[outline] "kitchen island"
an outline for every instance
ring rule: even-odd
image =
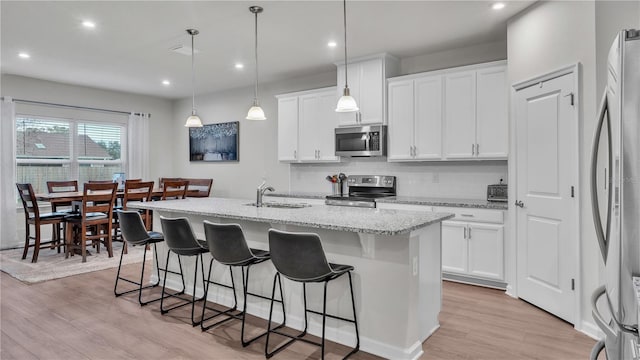
[[[441,306],[441,221],[451,218],[454,214],[340,207],[318,204],[297,208],[290,204],[283,207],[257,207],[249,205],[249,200],[218,198],[190,198],[182,200],[174,200],[127,204],[134,208],[154,210],[154,230],[162,231],[159,216],[174,217],[188,217],[197,236],[204,240],[203,220],[225,223],[237,223],[241,225],[250,247],[268,250],[268,228],[292,231],[314,232],[319,234],[329,262],[354,265],[354,290],[362,350],[380,356],[397,359],[416,359],[422,354],[422,343],[439,327],[438,316]],[[347,278],[341,278],[328,285],[327,312],[348,318],[352,317]],[[303,324],[302,285],[285,280],[283,284],[287,311],[287,326],[302,330]],[[251,292],[270,296],[275,267],[268,262],[252,268],[249,288]],[[351,346],[356,342],[352,324],[327,319],[326,339]],[[259,299],[249,298],[248,312],[259,317],[268,318],[269,302]],[[216,288],[209,292],[209,301],[231,306],[233,298],[229,290]],[[308,287],[308,304],[311,309],[322,309],[322,285],[312,286]],[[213,278],[220,282],[229,282],[228,268],[214,262]],[[321,334],[321,317],[310,315],[309,333],[317,335]],[[183,261],[188,289],[192,289],[193,262]],[[167,279],[167,286],[176,289],[181,288],[178,276],[170,275]],[[161,262],[167,249],[163,242],[158,245]],[[177,264],[173,260],[169,267],[177,270]],[[202,289],[198,287],[197,293],[202,294]]]

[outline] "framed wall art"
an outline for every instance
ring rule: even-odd
[[[220,162],[239,161],[239,121],[213,124],[207,124],[200,128],[189,128],[190,161]]]

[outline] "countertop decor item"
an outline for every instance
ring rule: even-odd
[[[342,95],[337,103],[336,112],[354,112],[359,110],[356,101],[350,94],[350,92],[347,79],[348,79],[347,72],[348,65],[347,60],[347,32],[346,9],[346,0],[343,0],[344,43],[345,72],[345,87]]]
[[[185,127],[202,127],[203,124],[200,118],[197,114],[195,106],[195,79],[194,60],[195,56],[194,41],[194,37],[200,33],[197,29],[186,29],[187,33],[191,36],[191,45],[192,83],[192,112],[190,116],[186,119]]]
[[[262,12],[263,8],[259,6],[250,6],[249,11],[255,15],[255,45],[254,49],[255,59],[255,80],[254,99],[252,107],[249,110],[246,119],[249,120],[266,120],[266,118],[263,109],[260,107],[258,99],[258,34],[257,26],[258,22],[258,14]]]

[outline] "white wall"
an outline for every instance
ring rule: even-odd
[[[172,104],[170,100],[140,95],[65,84],[18,76],[4,74],[1,78],[1,95],[20,99],[79,106],[134,112],[150,113],[150,177],[155,180],[173,166],[173,149],[165,144],[171,144],[171,133],[169,125],[172,121]],[[47,108],[58,116],[65,117],[65,114],[74,114],[69,116],[89,118],[112,118],[120,116],[108,113],[72,110],[57,108]],[[17,221],[18,233],[16,239],[0,239],[0,248],[22,246],[24,242],[24,219],[22,209],[18,210]],[[16,111],[40,111],[44,108],[39,106],[16,104]],[[45,232],[49,231],[50,227],[44,227]],[[49,236],[46,232],[44,238]]]
[[[638,3],[611,1],[554,1],[536,3],[509,21],[508,28],[508,64],[509,82],[513,84],[557,69],[577,62],[581,63],[580,114],[579,154],[580,158],[580,233],[579,238],[581,250],[580,257],[582,263],[580,297],[582,323],[575,324],[577,328],[593,336],[597,334],[597,329],[591,317],[590,296],[599,283],[599,269],[601,261],[593,227],[588,178],[591,143],[596,121],[596,110],[600,89],[604,84],[606,56],[614,34],[620,29],[633,24],[638,18]],[[509,167],[510,176],[514,176],[515,167]],[[515,230],[510,233],[515,237]]]
[[[403,75],[449,68],[507,59],[507,45],[506,41],[499,41],[495,42],[474,45],[462,48],[451,49],[433,53],[429,53],[401,59],[400,64],[400,70]]]

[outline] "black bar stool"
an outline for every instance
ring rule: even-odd
[[[170,297],[175,297],[184,301],[165,309],[163,305],[165,297],[167,276],[164,277],[160,306],[161,314],[165,314],[174,309],[191,304],[191,323],[193,327],[199,325],[201,321],[196,321],[194,317],[195,309],[195,303],[206,298],[204,297],[196,299],[196,287],[198,271],[198,265],[200,262],[204,289],[204,266],[202,254],[209,252],[206,242],[197,239],[187,218],[186,217],[176,218],[168,218],[161,216],[161,224],[165,239],[165,242],[169,248],[166,264],[168,268],[171,253],[175,253],[178,257],[179,264],[182,272],[180,260],[181,256],[194,256],[196,259],[194,273],[193,293],[190,299],[171,294],[166,294]]]
[[[246,341],[244,335],[247,301],[247,294],[268,300],[272,298],[248,292],[249,273],[252,266],[270,260],[270,255],[268,251],[249,248],[240,225],[236,224],[221,224],[204,221],[205,236],[212,258],[209,265],[209,271],[207,279],[204,296],[206,300],[210,284],[214,284],[233,289],[234,307],[223,311],[203,307],[201,327],[203,331],[232,319],[238,319],[242,321],[241,336],[241,344],[245,347],[254,341],[266,335],[267,331]],[[232,286],[219,283],[211,280],[211,271],[214,260],[229,267]],[[237,310],[237,301],[233,276],[233,267],[241,267],[243,287],[243,311],[232,313]],[[205,327],[205,321],[212,319],[224,314],[226,318]],[[205,309],[213,310],[214,314],[205,319]],[[281,303],[283,314],[285,313],[284,304],[281,300],[275,300]],[[284,326],[284,322],[276,327],[276,329]],[[280,287],[280,294],[282,300],[282,287]]]
[[[182,290],[176,293],[167,296],[183,294],[185,290],[185,282],[182,273],[182,268],[180,263],[180,272],[171,271],[166,268],[160,268],[158,260],[157,248],[156,244],[164,241],[164,237],[162,233],[151,231],[147,231],[141,215],[138,211],[117,210],[120,226],[121,233],[126,243],[132,246],[144,246],[143,260],[141,268],[140,282],[134,281],[120,276],[122,262],[125,251],[125,245],[123,245],[114,288],[114,293],[116,297],[134,292],[138,292],[138,300],[141,306],[157,301],[161,300],[161,296],[156,298],[144,301],[142,299],[142,290],[159,286],[160,276],[160,270],[165,271],[165,278],[167,272],[181,275],[182,283]],[[157,282],[144,286],[143,281],[145,269],[146,255],[148,248],[152,243],[154,247],[155,262],[157,273]],[[119,280],[127,282],[138,286],[139,288],[122,292],[118,292],[118,284]]]
[[[269,244],[272,262],[278,271],[274,277],[268,327],[265,348],[265,356],[269,358],[297,340],[316,345],[321,347],[322,360],[324,358],[326,317],[354,323],[357,342],[354,348],[346,355],[345,359],[359,350],[359,337],[351,273],[354,269],[354,266],[328,263],[318,235],[314,233],[300,233],[288,232],[269,229]],[[302,283],[305,314],[305,325],[303,331],[297,335],[285,334],[270,327],[273,309],[273,300],[275,293],[276,284],[280,279],[280,274],[293,281]],[[353,320],[326,313],[327,283],[345,274],[348,274],[353,313]],[[307,309],[306,283],[324,283],[323,307],[322,312]],[[306,334],[308,322],[307,313],[322,315],[322,339],[319,343],[303,338]],[[269,336],[272,332],[290,338],[286,343],[269,352]]]

